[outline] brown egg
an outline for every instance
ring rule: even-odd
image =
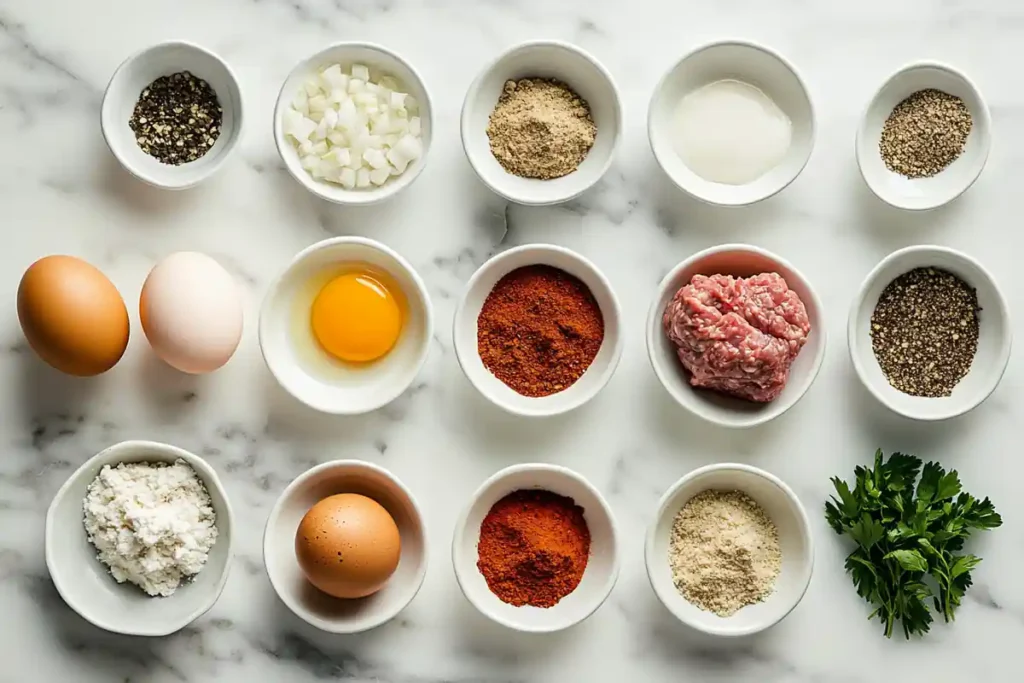
[[[125,303],[113,283],[91,264],[70,256],[56,255],[43,258],[32,264],[22,277],[18,290],[17,305],[20,324],[30,346],[49,365],[71,375],[90,376],[102,373],[114,366],[124,354],[129,338],[129,320]]]
[[[321,591],[338,598],[361,598],[376,592],[387,582],[398,566],[401,547],[398,526],[385,508],[371,498],[356,494],[337,494],[321,500],[309,510],[299,524],[295,540],[295,550],[299,564],[309,581]]]

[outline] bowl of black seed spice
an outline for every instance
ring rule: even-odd
[[[992,275],[973,258],[953,249],[935,246],[914,246],[897,251],[884,259],[866,278],[849,314],[848,340],[852,362],[861,381],[871,394],[891,410],[906,417],[926,421],[943,420],[966,413],[981,404],[994,391],[1003,376],[1010,354],[1012,333],[1007,304]]]
[[[221,167],[237,144],[242,126],[242,102],[238,83],[229,66],[216,54],[183,40],[159,43],[126,59],[114,73],[105,91],[101,112],[102,131],[110,151],[126,170],[139,179],[154,186],[174,190],[192,187],[209,177]]]
[[[879,198],[895,207],[910,210],[927,210],[946,204],[965,192],[978,178],[986,163],[991,144],[991,124],[989,110],[978,89],[965,75],[949,66],[932,62],[919,62],[900,69],[883,84],[865,111],[858,129],[856,149],[859,167],[866,184]]]

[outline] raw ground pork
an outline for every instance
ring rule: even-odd
[[[810,328],[805,306],[796,293],[789,289],[784,279],[776,273],[763,273],[749,278],[736,278],[726,275],[696,276],[678,291],[666,308],[662,321],[668,338],[676,345],[679,358],[690,375],[692,385],[718,391],[755,402],[770,402],[780,394],[788,378],[790,366],[806,341]]]

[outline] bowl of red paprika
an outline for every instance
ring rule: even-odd
[[[593,399],[608,382],[618,365],[623,345],[620,329],[620,306],[608,280],[590,260],[564,247],[545,244],[530,244],[509,249],[489,259],[471,276],[455,314],[453,328],[454,347],[459,364],[471,384],[489,401],[510,413],[523,416],[550,416],[568,412]]]
[[[616,527],[610,508],[601,493],[580,474],[563,467],[544,464],[520,464],[500,470],[481,485],[455,527],[452,549],[453,565],[458,583],[469,602],[487,617],[504,626],[521,632],[548,633],[567,629],[592,615],[609,597],[618,576],[619,565]]]

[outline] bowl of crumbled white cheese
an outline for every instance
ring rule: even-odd
[[[197,455],[170,445],[146,441],[125,441],[103,450],[74,472],[56,494],[47,513],[45,529],[45,558],[53,583],[66,603],[87,621],[108,631],[132,635],[161,636],[176,632],[207,612],[217,601],[226,583],[231,559],[232,513],[227,496],[213,468]]]

